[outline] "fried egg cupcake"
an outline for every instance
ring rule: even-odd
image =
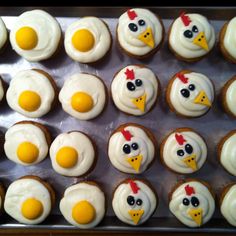
[[[3,212],[5,197],[5,186],[4,188],[3,184],[0,183],[0,214],[4,213]]]
[[[5,84],[1,77],[0,75],[0,104],[1,102],[4,98],[5,92]]]
[[[65,219],[71,224],[82,229],[86,229],[93,228],[99,224],[102,220],[105,214],[105,197],[104,193],[98,185],[97,183],[90,181],[82,182],[76,184],[69,187],[65,190],[64,195],[60,202],[60,210]]]
[[[41,70],[35,69],[27,70],[18,72],[12,79],[6,94],[7,102],[10,107],[17,112],[27,117],[32,118],[37,118],[41,117],[49,112],[55,103],[57,95],[57,87],[54,81],[50,75],[45,72]]]
[[[45,126],[39,123],[31,121],[22,121],[15,124],[7,130],[5,134],[5,138],[4,149],[6,155],[8,159],[16,163],[21,165],[28,166],[36,164],[44,160],[48,154],[49,146],[51,142],[51,137],[49,132]]]
[[[40,178],[36,176],[25,176],[11,183],[7,190],[4,203],[4,208],[7,214],[9,215],[20,223],[32,225],[34,224],[38,224],[44,221],[50,213],[55,201],[55,195],[54,191],[51,186]]]
[[[83,63],[90,63],[95,62],[103,58],[107,54],[111,47],[112,39],[110,31],[106,23],[102,20],[96,17],[84,17],[70,25],[67,29],[65,33],[65,37],[64,44],[66,52],[73,60]]]
[[[94,75],[85,73],[78,73],[71,76],[70,78],[66,79],[64,84],[59,94],[59,101],[61,102],[63,110],[72,116],[80,120],[89,120],[94,118],[98,116],[103,110],[105,106],[107,97],[107,93],[106,88],[104,84],[100,78]]]
[[[49,58],[53,56],[56,52],[59,46],[61,38],[61,29],[56,19],[46,12],[42,10],[33,10],[31,11],[27,11],[22,14],[17,18],[13,27],[10,32],[10,42],[13,49],[18,54],[27,60],[33,62],[38,62]]]
[[[0,16],[0,52],[2,52],[6,45],[7,44],[8,34],[5,24]]]
[[[75,177],[82,176],[89,173],[94,168],[96,160],[95,147],[91,139],[85,134],[81,132],[73,131],[74,132],[64,133],[58,135],[51,145],[50,150],[50,156],[52,164],[53,169],[58,173],[65,176],[73,176]]]

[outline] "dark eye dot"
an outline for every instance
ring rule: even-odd
[[[138,21],[138,23],[140,26],[144,26],[145,25],[145,21],[142,19]]]
[[[137,205],[140,206],[142,205],[143,201],[141,199],[137,199],[136,202]]]
[[[189,154],[191,154],[193,152],[193,148],[190,144],[186,144],[185,147],[185,151]]]
[[[135,90],[135,86],[132,82],[128,82],[127,85],[128,90],[133,91]]]
[[[132,143],[131,146],[133,150],[137,150],[139,147],[137,143]]]
[[[194,196],[194,197],[191,198],[191,203],[194,207],[198,207],[200,203],[198,198]]]
[[[192,31],[188,30],[185,30],[184,33],[183,33],[186,38],[192,38],[193,36],[193,35]]]
[[[123,151],[125,154],[129,154],[131,151],[130,145],[126,144],[123,146]]]
[[[195,24],[192,28],[192,31],[195,33],[199,32],[198,31],[198,29],[196,25]]]
[[[190,203],[189,199],[185,198],[184,198],[182,202],[184,204],[182,205],[188,206]]]
[[[127,199],[127,203],[132,206],[135,204],[135,200],[133,196],[128,196]]]
[[[139,87],[142,85],[142,80],[138,79],[136,80],[135,81],[135,85]]]
[[[131,31],[136,32],[138,30],[138,26],[136,24],[132,23],[131,22],[128,26]]]
[[[177,155],[182,157],[183,155],[184,157],[184,151],[181,149],[177,151]]]
[[[193,84],[191,84],[188,86],[189,90],[194,91],[195,89],[195,85]]]
[[[180,91],[183,97],[188,98],[190,96],[190,92],[186,89],[183,89]]]

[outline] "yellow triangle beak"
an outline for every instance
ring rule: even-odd
[[[200,91],[196,98],[195,97],[194,103],[204,105],[210,107],[211,105],[211,103],[209,99],[204,91]]]
[[[201,226],[202,224],[202,209],[200,208],[196,209],[190,209],[188,212],[188,213],[192,219],[196,222],[198,226]]]
[[[144,213],[144,210],[142,209],[140,210],[129,210],[128,213],[130,214],[131,218],[135,224],[138,224],[141,218]]]
[[[183,159],[183,162],[190,168],[194,171],[198,169],[196,161],[196,155],[194,154],[191,155]]]
[[[144,112],[145,110],[146,98],[146,94],[143,95],[137,98],[133,99],[132,100],[133,103],[140,111]]]
[[[193,43],[197,45],[207,51],[209,50],[207,40],[206,42],[206,38],[204,32],[199,32],[197,36],[194,38]]]
[[[149,26],[145,31],[138,36],[138,39],[142,41],[145,44],[152,48],[154,48],[155,45],[153,35],[152,30]]]
[[[142,155],[138,155],[136,156],[127,158],[128,163],[129,163],[136,172],[140,172],[139,171],[141,165],[142,159]]]

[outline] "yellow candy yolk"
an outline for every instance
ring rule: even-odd
[[[24,217],[30,220],[33,220],[38,218],[42,215],[43,211],[43,207],[42,203],[38,200],[34,198],[28,198],[28,199],[24,201],[21,208],[21,212]]]
[[[31,91],[25,91],[21,93],[18,99],[18,103],[21,108],[29,112],[31,112],[35,111],[40,107],[41,103],[41,99],[39,95],[35,92]]]
[[[96,213],[96,212],[93,206],[88,201],[84,200],[79,202],[73,207],[72,212],[72,216],[75,221],[79,224],[88,224],[94,220]]]
[[[92,49],[94,45],[94,41],[95,42],[93,34],[88,30],[86,29],[81,29],[77,31],[76,31],[72,37],[72,44],[76,50],[83,52],[86,52]]]
[[[71,99],[71,105],[73,109],[77,111],[82,113],[87,112],[91,110],[93,106],[93,101],[92,97],[88,94],[83,92],[78,92],[74,94]]]
[[[39,154],[39,150],[38,150],[37,146],[29,142],[24,142],[20,144],[17,149],[17,155],[19,159],[20,160],[25,163],[29,163],[28,164],[35,162],[37,159]]]
[[[17,31],[15,36],[16,42],[21,49],[26,50],[31,50],[37,46],[38,41],[38,37],[36,32],[33,28],[29,27],[22,27]]]
[[[72,147],[63,147],[57,152],[56,157],[56,161],[58,164],[59,165],[64,168],[71,168],[75,166],[78,160],[78,152]]]

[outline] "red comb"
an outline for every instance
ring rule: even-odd
[[[195,192],[194,188],[188,185],[184,187],[186,188],[185,189],[186,195],[191,196],[189,195],[195,194]]]
[[[184,74],[179,73],[176,75],[184,84],[188,83],[188,78],[185,77]]]
[[[130,141],[132,137],[133,137],[129,131],[125,131],[124,128],[121,132],[124,137],[127,141]]]
[[[135,194],[138,193],[139,188],[140,189],[134,181],[130,180],[129,183],[133,193]]]
[[[183,145],[185,143],[183,142],[187,142],[186,141],[182,135],[178,135],[176,132],[175,137],[175,138],[179,145]]]
[[[191,18],[190,20],[189,16],[186,15],[184,11],[183,14],[182,12],[180,16],[182,21],[185,26],[188,26],[191,22]]]
[[[133,69],[130,70],[127,68],[125,73],[126,77],[126,79],[128,79],[133,80],[135,77]]]
[[[127,13],[130,20],[134,20],[137,16],[136,12],[133,10],[128,10]]]

